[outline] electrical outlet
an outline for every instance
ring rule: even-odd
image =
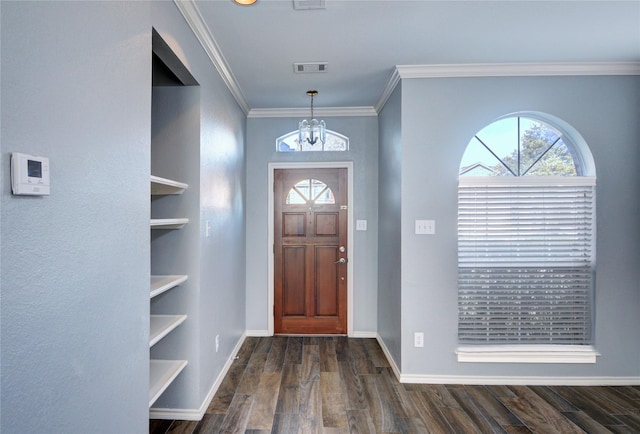
[[[414,347],[424,347],[424,333],[422,332],[418,332],[414,333]]]
[[[216,335],[215,340],[215,351],[218,352],[219,347],[220,337],[219,335]]]

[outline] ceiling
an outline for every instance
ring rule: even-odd
[[[640,61],[640,0],[624,1],[531,1],[509,0],[496,1],[364,0],[326,0],[323,10],[294,10],[293,0],[259,0],[252,6],[240,6],[229,0],[194,0],[192,4],[196,6],[230,73],[228,79],[238,90],[236,95],[250,111],[265,109],[292,109],[309,107],[308,88],[320,91],[313,104],[319,108],[375,107],[389,83],[396,65],[451,65],[513,63],[587,63]],[[328,61],[327,73],[295,74],[293,62]]]

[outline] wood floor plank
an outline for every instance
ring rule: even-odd
[[[261,337],[258,341],[255,348],[254,349],[254,353],[269,353],[273,342],[273,338],[267,337]]]
[[[399,417],[394,410],[394,406],[390,403],[391,399],[386,395],[381,394],[380,389],[385,387],[379,384],[381,380],[377,376],[371,375],[362,375],[362,381],[366,395],[368,408],[374,423],[377,432],[403,432],[404,426],[403,418]]]
[[[438,407],[443,408],[461,408],[459,404],[449,392],[445,385],[439,384],[434,385],[425,385],[424,393],[427,393],[431,399]]]
[[[319,345],[305,345],[302,347],[301,366],[301,383],[305,383],[311,381],[320,381],[320,362]]]
[[[223,380],[208,408],[205,413],[226,413],[232,400],[246,368],[246,364],[237,363],[233,363]]]
[[[198,421],[191,421],[175,420],[173,424],[170,427],[166,434],[190,434],[194,433],[198,425]]]
[[[381,396],[385,397],[388,404],[396,417],[404,419],[419,417],[419,416],[412,401],[400,383],[398,383],[390,368],[379,368],[378,370],[379,374],[377,375],[378,381],[377,386]]]
[[[328,428],[348,428],[345,400],[346,394],[343,387],[341,378],[339,372],[320,372],[320,385],[322,400],[322,415],[323,427]]]
[[[494,395],[489,392],[485,386],[465,386],[465,388],[472,399],[502,426],[523,426],[522,422],[509,411]]]
[[[349,341],[349,348],[350,354],[356,365],[358,373],[362,375],[376,374],[376,368],[372,361],[368,357],[366,350],[362,341],[362,339],[353,339]]]
[[[456,434],[450,424],[446,420],[443,415],[434,403],[429,398],[427,394],[421,391],[413,391],[408,392],[414,403],[425,425],[429,430],[430,433],[439,434]]]
[[[336,351],[336,356],[338,361],[341,362],[349,360],[350,356],[349,347],[349,338],[343,336],[339,336],[334,338],[334,342]]]
[[[583,434],[582,430],[566,418],[543,399],[536,394],[527,387],[523,386],[509,386],[509,388],[518,398],[505,398],[501,399],[505,406],[529,428],[535,433],[539,433],[543,434],[556,432],[566,434]],[[535,412],[530,410],[535,408]]]
[[[320,357],[320,366],[321,372],[339,372],[339,368],[338,363],[335,345],[335,340],[332,338],[325,338],[319,343]]]
[[[253,401],[253,396],[249,394],[242,394],[236,393],[221,425],[220,431],[226,433],[235,433],[237,434],[244,433],[247,425]]]
[[[348,425],[350,433],[355,434],[364,434],[375,433],[375,427],[372,420],[371,416],[367,410],[347,410]]]
[[[557,394],[552,390],[548,387],[544,386],[530,386],[529,388],[535,393],[559,411],[562,412],[574,412],[579,411],[579,409],[563,398]]]
[[[278,397],[281,379],[281,373],[263,373],[260,383],[256,392],[253,396],[254,397],[250,417],[246,429],[271,429],[273,425],[273,420]]]
[[[253,394],[257,389],[268,357],[268,353],[258,353],[254,352],[249,361],[238,386],[235,393],[244,394]]]
[[[205,414],[202,420],[198,424],[196,428],[193,432],[193,434],[204,434],[215,433],[219,432],[223,422],[225,415],[223,414],[215,414]]]
[[[272,343],[264,370],[265,373],[271,373],[280,372],[284,363],[284,358],[286,350],[287,344],[287,338],[280,336],[276,336],[272,338]]]
[[[371,361],[375,367],[390,367],[389,361],[388,361],[376,339],[371,338],[369,339],[361,339],[368,357]]]
[[[312,434],[315,433],[322,433],[322,401],[319,381],[309,381],[300,385],[300,403],[299,407],[300,421],[300,430],[299,432]]]
[[[480,405],[473,398],[464,387],[456,388],[446,388],[449,392],[459,404],[461,409],[467,414],[472,422],[479,431],[483,433],[506,433],[506,432],[493,416]]]
[[[608,402],[610,402],[613,407],[609,407],[607,403],[607,407],[612,414],[621,414],[640,415],[640,406],[633,403],[628,400],[613,387],[602,386],[594,387],[596,386],[587,388],[586,390],[593,395],[602,397]]]
[[[509,434],[532,434],[532,431],[527,428],[526,426],[522,425],[512,426],[514,425],[508,425],[503,427],[507,432]]]
[[[297,414],[299,412],[300,388],[300,375],[301,365],[297,364],[291,364],[283,366],[282,377],[276,408],[276,413],[293,413]]]
[[[273,434],[282,434],[301,433],[300,419],[300,415],[297,413],[284,413],[282,414],[276,414],[274,418],[273,428],[270,432]]]
[[[289,337],[287,340],[287,345],[285,353],[284,362],[286,364],[290,364],[292,363],[297,364],[301,363],[302,359],[303,337]]]
[[[619,421],[602,408],[598,402],[593,400],[591,396],[582,389],[571,386],[549,386],[549,388],[569,402],[587,414],[603,426],[618,425]]]
[[[576,411],[574,412],[564,412],[562,413],[566,418],[570,420],[576,425],[586,432],[590,434],[607,434],[613,432],[600,424],[584,412],[580,411]]]
[[[258,342],[260,338],[256,337],[247,337],[243,343],[241,347],[236,356],[236,359],[234,363],[241,364],[247,364],[252,354],[254,349]]]
[[[361,377],[357,372],[357,369],[353,360],[343,361],[338,362],[340,375],[344,385],[347,395],[347,409],[352,410],[363,410],[367,409],[366,397],[362,382]]]
[[[636,416],[632,415],[626,415],[622,414],[624,415],[614,415],[614,417],[622,422],[628,427],[635,432],[640,433],[640,418]]]

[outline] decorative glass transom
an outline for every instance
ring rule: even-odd
[[[574,157],[574,149],[566,143],[563,134],[554,128],[541,121],[518,116],[501,119],[485,127],[472,138],[467,147],[462,159],[459,172],[460,176],[582,176],[580,165]]]
[[[286,204],[306,204],[310,203],[321,204],[335,204],[335,200],[333,192],[326,184],[319,180],[315,179],[307,179],[299,181],[294,187],[292,187],[289,191],[286,198]]]
[[[326,130],[326,139],[324,143],[318,140],[314,145],[312,145],[305,141],[301,145],[298,139],[298,130],[295,130],[276,139],[276,150],[279,152],[315,151],[348,151],[349,147],[349,138],[332,130]]]

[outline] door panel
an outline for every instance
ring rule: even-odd
[[[274,266],[274,319],[275,333],[290,334],[345,334],[347,321],[347,244],[347,169],[279,169],[274,171]]]

